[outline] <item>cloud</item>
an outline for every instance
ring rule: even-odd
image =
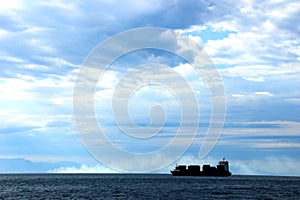
[[[269,92],[256,92],[253,94],[265,96],[271,96],[269,97],[275,96]]]
[[[275,157],[265,157],[264,159],[260,160],[251,160],[247,161],[241,160],[232,160],[231,165],[236,174],[257,175],[282,175],[299,176],[300,172],[299,170],[300,164],[298,160],[283,156],[279,158]]]
[[[290,142],[292,143],[284,142],[271,142],[269,143],[257,144],[253,145],[257,148],[266,148],[270,149],[279,148],[300,148],[300,143],[294,143]]]
[[[221,74],[227,77],[242,77],[247,80],[247,78],[260,78],[264,77],[264,79],[267,79],[267,77],[274,76],[284,78],[284,76],[295,75],[299,73],[298,65],[295,66],[291,65],[285,64],[281,66],[267,65],[256,65],[246,66],[248,65],[240,66],[238,65],[236,66],[223,69],[220,69]]]
[[[86,165],[82,165],[79,167],[60,167],[53,169],[52,169],[47,172],[52,173],[117,173],[119,172],[114,170],[99,164],[97,164],[95,165],[90,166]]]
[[[1,68],[0,72],[1,130],[0,150],[6,155],[36,156],[40,159],[64,154],[70,158],[78,154],[86,156],[76,136],[72,121],[72,98],[75,80],[82,63],[90,51],[97,45],[113,35],[130,28],[157,26],[177,29],[176,32],[189,37],[205,50],[216,65],[222,77],[227,97],[227,122],[222,137],[215,150],[219,154],[225,152],[235,155],[235,159],[242,158],[235,150],[239,143],[245,154],[254,154],[259,157],[266,154],[281,157],[299,152],[298,140],[299,104],[299,64],[300,58],[299,35],[300,31],[298,23],[300,7],[298,1],[242,1],[237,4],[235,1],[151,1],[81,1],[69,2],[62,0],[50,3],[42,1],[30,2],[12,0],[1,4],[0,54]],[[167,64],[182,75],[192,87],[197,95],[202,119],[209,121],[210,117],[209,113],[210,109],[209,93],[201,77],[197,76],[186,62],[165,52],[147,50],[139,53],[133,52],[112,64],[111,69],[104,77],[96,93],[96,111],[101,122],[105,123],[107,129],[112,130],[111,126],[113,119],[108,115],[111,107],[109,100],[118,81],[130,67],[150,62]],[[170,113],[164,134],[154,142],[146,145],[139,144],[139,150],[131,142],[118,137],[117,132],[112,137],[121,146],[133,151],[148,151],[160,146],[174,136],[174,125],[178,120],[175,110],[177,103],[169,99],[170,94],[160,89],[151,87],[135,95],[135,102],[131,105],[143,108],[131,113],[138,123],[145,123],[148,119],[146,105],[151,105],[157,98],[164,104],[169,106]],[[106,171],[100,167],[87,165],[67,170]],[[257,172],[256,167],[244,165],[247,172]],[[266,162],[278,164],[277,161],[267,159]],[[182,46],[182,50],[187,50],[190,45]],[[196,142],[197,150],[202,140]],[[188,126],[184,131],[190,131]],[[189,152],[196,152],[189,148]],[[273,147],[277,150],[271,152]]]
[[[296,137],[298,136],[297,131],[300,126],[300,122],[290,121],[283,121],[277,120],[279,121],[253,121],[245,123],[232,122],[230,123],[225,124],[224,129],[222,134],[226,139],[226,135],[236,136],[241,138],[245,137],[246,138],[258,139],[266,137],[268,139],[272,139],[273,136],[275,140],[277,138],[280,136],[285,137],[293,136],[291,137]],[[234,142],[234,138],[232,138],[232,142]]]
[[[299,88],[299,60],[300,56],[298,52],[299,40],[297,36],[300,28],[293,26],[294,19],[300,9],[296,2],[292,1],[286,4],[279,2],[272,3],[264,1],[257,4],[247,1],[234,5],[230,1],[223,4],[216,4],[212,6],[214,17],[221,13],[220,8],[226,10],[227,14],[226,18],[212,19],[204,25],[198,25],[181,31],[186,34],[205,39],[204,48],[219,70],[223,79],[227,96],[227,100],[228,110],[227,115],[230,120],[240,120],[241,117],[244,120],[274,120],[278,119],[285,120],[300,120],[294,115],[299,108],[291,103],[288,99],[297,99],[299,95],[297,91]],[[225,33],[218,38],[207,39],[205,31],[209,31],[213,34],[218,33],[220,34]],[[227,6],[234,6],[235,12],[228,11]],[[279,110],[286,111],[286,115],[281,115]],[[263,112],[272,113],[269,117]],[[287,26],[281,26],[285,22]],[[249,105],[249,101],[255,101]],[[279,14],[284,10],[284,14]],[[277,113],[273,108],[277,108]],[[247,22],[247,26],[243,25]],[[287,116],[294,116],[290,118]]]
[[[259,82],[264,82],[264,77],[243,77],[243,79],[250,81]]]

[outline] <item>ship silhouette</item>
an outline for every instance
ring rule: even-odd
[[[201,172],[201,168],[200,165],[189,165],[188,167],[185,165],[180,165],[176,166],[174,170],[170,171],[171,172],[173,176],[230,176],[231,174],[231,172],[229,170],[229,162],[225,160],[225,158],[223,158],[223,160],[218,163],[217,167],[212,166],[208,165],[203,165],[202,170]]]

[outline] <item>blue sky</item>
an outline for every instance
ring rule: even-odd
[[[154,27],[170,28],[191,39],[204,49],[217,68],[223,82],[226,98],[226,114],[224,127],[217,144],[207,157],[200,161],[198,155],[211,116],[210,97],[204,82],[186,61],[173,54],[157,50],[143,50],[127,54],[115,61],[100,82],[95,95],[95,109],[99,123],[103,125],[108,137],[119,147],[131,152],[142,153],[152,151],[165,145],[173,138],[180,119],[178,104],[170,92],[164,88],[153,86],[142,88],[132,99],[129,112],[136,123],[142,125],[149,123],[149,107],[158,102],[165,107],[167,119],[161,135],[150,142],[134,140],[123,135],[114,122],[110,104],[114,89],[123,75],[135,66],[146,63],[154,63],[168,65],[178,72],[194,89],[200,111],[200,127],[194,143],[187,150],[171,167],[178,163],[201,163],[206,162],[213,164],[225,156],[232,164],[232,172],[243,174],[267,174],[300,175],[300,114],[300,29],[298,21],[300,13],[300,4],[296,1],[232,1],[172,1],[80,1],[12,1],[0,5],[0,134],[0,158],[23,158],[36,162],[51,162],[70,161],[78,163],[83,167],[57,168],[52,171],[111,171],[106,166],[96,161],[81,143],[73,117],[73,94],[76,78],[88,54],[98,45],[116,34],[133,28]],[[108,150],[102,153],[115,158],[119,158]],[[134,162],[128,161],[128,165],[135,166]],[[161,171],[168,171],[167,167]]]

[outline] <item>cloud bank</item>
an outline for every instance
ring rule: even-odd
[[[133,28],[149,27],[156,26],[174,29],[180,34],[191,38],[204,49],[215,64],[222,78],[225,88],[227,109],[225,126],[218,143],[209,156],[216,158],[227,157],[245,168],[244,173],[250,167],[249,172],[272,173],[260,168],[259,161],[263,162],[266,169],[272,164],[279,166],[280,162],[286,163],[291,173],[300,174],[292,167],[297,165],[299,152],[300,92],[300,48],[300,28],[298,24],[300,6],[298,1],[230,1],[144,1],[77,1],[71,2],[60,0],[55,2],[37,1],[16,1],[2,2],[0,6],[0,68],[0,158],[35,158],[39,160],[63,161],[70,160],[82,163],[84,167],[77,167],[73,170],[89,168],[94,161],[82,145],[75,129],[73,118],[73,89],[79,71],[88,53],[100,43],[117,33]],[[159,100],[171,110],[163,135],[152,143],[140,143],[125,139],[121,132],[113,126],[110,107],[110,98],[119,79],[129,70],[143,63],[155,63],[168,65],[184,77],[194,90],[197,97],[200,110],[200,128],[194,144],[187,150],[186,155],[192,154],[196,158],[211,116],[210,95],[202,78],[197,76],[186,62],[180,58],[162,51],[145,50],[125,55],[114,62],[99,84],[95,96],[95,109],[98,120],[112,133],[108,137],[119,147],[131,151],[140,153],[155,150],[174,137],[174,131],[180,117],[175,99],[168,92],[161,89],[145,88],[133,97],[131,116],[137,124],[144,125],[149,122],[147,107],[151,103]],[[287,174],[278,167],[278,173]],[[256,164],[251,165],[251,160],[257,160]]]

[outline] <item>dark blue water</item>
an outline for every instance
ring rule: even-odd
[[[212,177],[174,177],[170,175],[146,174],[26,174],[6,175],[2,174],[0,177],[0,199],[300,199],[300,177],[251,176]]]

